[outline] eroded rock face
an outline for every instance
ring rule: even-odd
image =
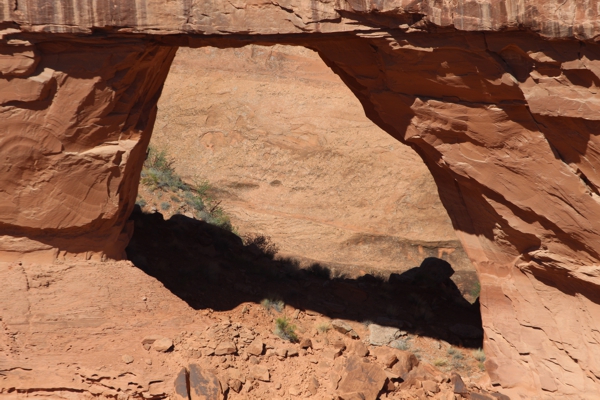
[[[82,254],[86,252],[119,256],[119,238],[132,205],[144,150],[149,138],[156,103],[174,48],[158,46],[138,35],[151,33],[160,44],[198,47],[214,43],[224,48],[253,42],[298,44],[316,49],[360,99],[368,116],[390,134],[412,146],[426,162],[438,186],[441,197],[467,253],[480,273],[487,368],[494,383],[530,397],[547,395],[559,398],[592,398],[600,391],[599,278],[598,138],[598,99],[600,49],[593,40],[598,32],[598,2],[443,2],[388,2],[364,5],[353,2],[302,1],[281,3],[184,2],[152,3],[121,1],[97,7],[73,1],[54,8],[42,0],[13,4],[6,0],[0,3],[2,35],[0,97],[4,132],[0,143],[2,247],[5,255],[43,250]],[[64,32],[88,33],[90,37],[52,36]],[[214,37],[166,34],[215,33]],[[520,27],[526,32],[493,32]],[[311,32],[337,32],[332,35],[305,35]]]
[[[240,234],[255,233],[269,236],[279,246],[279,254],[310,262],[326,263],[349,273],[363,271],[399,272],[418,266],[425,257],[447,258],[455,270],[473,270],[472,266],[463,250],[438,196],[431,174],[415,152],[383,131],[366,118],[359,101],[314,51],[298,46],[251,46],[235,49],[204,48],[200,49],[179,48],[158,105],[159,109],[151,144],[173,155],[176,170],[191,182],[206,178],[218,191],[217,198]]]
[[[482,314],[486,336],[487,368],[493,380],[506,388],[527,387],[551,393],[575,393],[582,389],[596,391],[597,359],[600,350],[594,338],[599,314],[597,268],[599,243],[598,228],[598,176],[591,165],[597,165],[597,129],[596,68],[600,47],[591,44],[544,41],[527,34],[488,34],[398,37],[393,35],[354,44],[352,54],[343,53],[334,45],[321,47],[321,52],[342,75],[369,107],[368,113],[417,150],[425,159],[440,189],[440,194],[468,254],[477,266],[482,284]]]
[[[33,44],[24,40],[10,40],[0,43],[0,64],[2,76],[0,80],[0,113],[2,121],[0,145],[0,254],[3,259],[44,259],[72,257],[122,258],[130,235],[126,223],[134,204],[141,168],[156,113],[156,102],[176,49],[132,40],[123,43],[95,41],[84,43],[54,41]]]

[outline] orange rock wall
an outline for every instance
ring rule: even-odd
[[[426,256],[448,259],[454,269],[472,271],[473,267],[458,240],[446,211],[441,204],[434,181],[418,154],[383,131],[365,116],[360,103],[348,88],[314,51],[298,46],[262,46],[250,45],[242,48],[179,48],[158,105],[159,109],[151,143],[174,157],[174,169],[190,181],[206,178],[217,190],[215,195],[240,234],[253,233],[267,235],[278,245],[280,255],[311,262],[325,263],[348,273],[363,271],[397,272],[418,266]]]
[[[569,41],[548,41],[522,33],[493,34],[391,35],[346,43],[349,52],[334,42],[317,46],[323,57],[344,79],[366,106],[368,115],[399,139],[411,145],[425,160],[437,183],[441,197],[468,255],[475,264],[482,284],[481,307],[485,332],[486,368],[494,382],[505,388],[526,388],[532,391],[525,397],[544,392],[558,397],[593,398],[599,390],[598,337],[600,314],[598,267],[600,244],[600,217],[597,132],[599,126],[598,99],[600,46]]]
[[[126,222],[133,208],[141,169],[156,114],[156,102],[176,49],[149,44],[138,40],[126,40],[121,43],[52,41],[33,44],[25,40],[11,40],[0,44],[0,110],[2,131],[0,137],[0,255],[4,260],[29,258],[47,261],[58,258],[123,258],[129,234]]]

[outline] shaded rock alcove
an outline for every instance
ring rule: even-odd
[[[600,205],[598,201],[598,89],[600,48],[594,40],[599,34],[598,2],[468,2],[390,2],[382,5],[298,0],[289,4],[205,2],[194,5],[180,0],[162,4],[122,0],[108,6],[72,0],[55,6],[41,0],[24,3],[0,2],[0,102],[2,117],[0,193],[0,254],[7,260],[34,259],[121,258],[131,233],[127,220],[133,208],[143,156],[152,130],[158,97],[177,46],[201,47],[209,44],[218,47],[282,43],[306,46],[317,51],[361,101],[368,117],[391,135],[409,145],[424,159],[436,182],[442,202],[469,257],[476,267],[482,284],[481,303],[487,369],[494,384],[527,397],[593,398],[599,391],[600,366],[598,277]]]

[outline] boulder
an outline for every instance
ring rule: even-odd
[[[469,392],[461,377],[458,373],[454,372],[452,372],[451,377],[451,382],[453,386],[453,392],[456,394],[465,395]]]
[[[255,338],[246,348],[246,352],[250,355],[252,355],[259,356],[263,354],[264,348],[264,344],[260,338]]]
[[[235,354],[237,353],[237,349],[236,344],[230,341],[225,341],[220,343],[219,343],[215,349],[215,350],[214,354],[218,356],[226,355]]]
[[[171,339],[167,338],[161,338],[157,340],[152,344],[152,349],[159,352],[166,352],[172,349],[173,347],[173,342]]]
[[[189,382],[190,400],[223,400],[223,396],[221,388],[221,385],[217,376],[195,364],[190,364],[188,369],[189,373]]]
[[[362,400],[376,400],[379,393],[382,389],[387,379],[386,375],[382,368],[373,363],[365,363],[362,358],[352,355],[347,360],[344,366],[341,383],[339,383],[338,390],[342,398],[353,398],[349,396],[362,396]]]
[[[376,346],[383,346],[387,345],[393,341],[401,336],[401,332],[398,328],[390,327],[385,327],[375,324],[369,324],[369,344]]]
[[[254,379],[261,381],[268,382],[270,381],[270,374],[269,369],[265,366],[261,365],[257,365],[250,368],[250,376]]]
[[[365,357],[369,355],[369,350],[367,346],[361,341],[353,341],[350,346],[350,350],[355,354],[360,357]]]
[[[338,319],[335,319],[331,321],[332,328],[339,332],[347,335],[351,337],[351,338],[358,339],[359,337],[358,335],[350,325],[346,322],[342,320]]]
[[[188,371],[186,368],[182,368],[175,378],[174,385],[174,400],[190,400],[189,396],[188,385]]]

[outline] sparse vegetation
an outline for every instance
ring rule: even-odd
[[[141,208],[145,207],[147,203],[146,202],[143,198],[138,198],[136,202],[137,205]]]
[[[443,367],[447,365],[448,363],[447,359],[439,358],[433,361],[434,366],[439,367]]]
[[[485,353],[484,353],[483,349],[480,348],[474,351],[473,352],[473,357],[478,361],[481,363],[483,363],[486,359]]]
[[[331,277],[331,270],[328,268],[321,265],[317,263],[315,263],[311,265],[306,269],[311,275],[323,279],[330,279]]]
[[[481,286],[479,282],[476,282],[470,293],[473,298],[478,298],[480,295],[481,290]]]
[[[322,323],[317,324],[316,328],[319,333],[324,333],[328,332],[331,328],[331,326],[329,323],[325,322],[320,322]]]
[[[283,312],[285,305],[285,303],[281,300],[272,299],[266,298],[261,301],[261,307],[262,305],[264,309],[268,311],[273,310],[277,311],[279,313]]]
[[[407,340],[403,339],[397,339],[390,343],[390,346],[397,349],[405,351],[409,350],[411,346],[410,347],[410,343]]]
[[[159,151],[149,146],[148,155],[144,165],[141,182],[152,190],[162,189],[178,190],[176,189],[189,190],[188,186],[184,184],[180,177],[176,174],[173,168],[173,161],[168,159],[165,149]]]
[[[184,182],[180,176],[176,173],[173,167],[173,161],[169,159],[166,151],[149,147],[148,151],[148,155],[142,172],[141,183],[153,192],[156,192],[156,198],[162,199],[163,192],[171,192],[169,199],[177,204],[183,200],[195,217],[216,226],[235,233],[234,229],[229,218],[220,206],[220,202],[214,201],[209,195],[211,187],[207,180],[197,180],[195,184],[191,185]],[[161,210],[166,211],[171,208],[171,204],[165,201],[160,204]],[[141,205],[138,199],[138,204],[142,207],[146,205],[146,201]]]
[[[288,341],[293,342],[297,342],[298,338],[295,332],[296,327],[290,323],[287,317],[280,317],[276,319],[275,324],[276,325],[274,333],[281,338]]]
[[[447,350],[447,354],[451,356],[455,355],[458,351],[458,350],[452,347],[449,347]]]
[[[268,236],[256,234],[248,234],[243,237],[244,244],[247,246],[254,246],[259,249],[262,253],[268,257],[272,260],[279,250],[278,246],[272,242],[271,238]]]

